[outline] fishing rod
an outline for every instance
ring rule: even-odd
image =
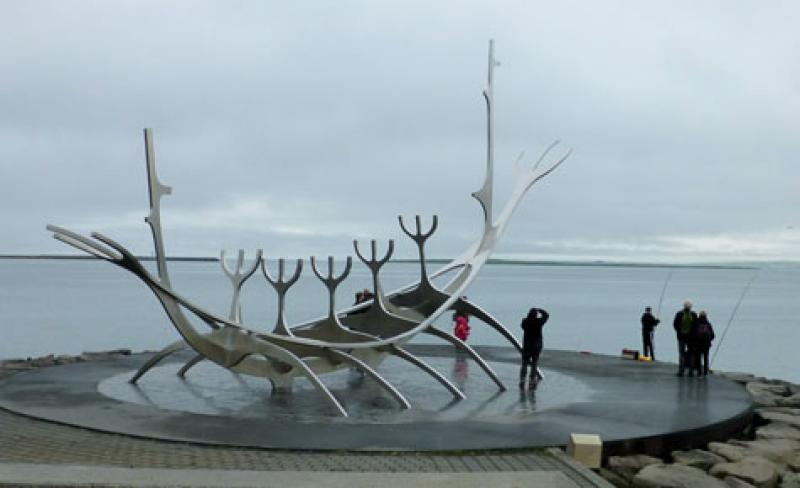
[[[759,273],[760,269],[756,269],[756,271],[743,289],[741,294],[733,309],[733,310],[724,330],[722,336],[717,344],[711,359],[710,365],[713,365],[714,361],[725,338],[730,326],[734,319],[738,311],[739,307],[743,300],[747,292],[755,280]]]
[[[674,269],[675,268],[670,268],[661,291],[657,309],[656,317],[660,317],[660,314],[667,287],[671,279]]]

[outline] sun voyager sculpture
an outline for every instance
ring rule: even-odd
[[[244,252],[240,250],[235,269],[227,269],[224,252],[221,257],[222,268],[234,287],[229,317],[222,317],[205,309],[180,295],[171,285],[165,252],[160,213],[161,198],[172,190],[157,178],[151,129],[144,129],[150,210],[145,220],[150,227],[155,249],[158,276],[153,276],[129,250],[105,235],[96,232],[87,237],[57,226],[47,226],[53,237],[89,254],[123,268],[137,276],[155,294],[181,338],[152,356],[130,379],[133,384],[158,363],[177,351],[191,349],[197,354],[177,372],[180,377],[200,361],[210,361],[234,372],[268,379],[275,390],[289,391],[295,378],[305,377],[340,416],[348,416],[347,410],[321,379],[326,373],[352,367],[376,382],[404,408],[412,406],[402,393],[375,370],[388,355],[401,358],[432,376],[458,400],[465,395],[443,375],[403,347],[417,334],[428,334],[448,342],[474,360],[496,384],[500,390],[506,390],[503,382],[482,357],[469,345],[433,324],[447,310],[462,310],[496,330],[520,351],[520,344],[506,328],[481,307],[462,296],[486,262],[506,227],[512,214],[528,190],[538,181],[559,167],[570,156],[568,151],[540,170],[541,165],[559,142],[552,143],[532,166],[520,167],[523,154],[517,159],[515,183],[507,202],[495,219],[494,214],[493,175],[494,171],[493,98],[494,44],[489,41],[488,83],[483,93],[487,109],[487,158],[483,186],[472,195],[482,206],[484,224],[482,233],[475,243],[442,268],[430,273],[426,265],[425,244],[437,228],[437,217],[433,216],[431,226],[425,231],[418,215],[413,230],[399,217],[400,228],[417,245],[420,269],[420,280],[396,291],[386,292],[381,288],[380,271],[394,253],[394,242],[389,239],[386,251],[379,257],[376,241],[372,240],[368,254],[354,241],[354,252],[371,273],[374,299],[342,310],[336,310],[336,290],[352,269],[352,258],[347,256],[343,272],[336,277],[333,257],[327,258],[327,270],[321,270],[315,257],[310,258],[311,270],[328,289],[329,301],[327,315],[311,322],[289,325],[285,312],[285,297],[301,275],[304,260],[297,260],[292,273],[288,276],[285,259],[278,259],[277,276],[271,273],[260,249],[249,267],[243,270]],[[259,267],[277,294],[277,320],[270,332],[242,324],[238,292]],[[431,280],[448,272],[454,275],[444,287],[437,287]],[[195,316],[208,330],[198,330],[186,314]]]

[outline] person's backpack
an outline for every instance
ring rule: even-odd
[[[714,338],[714,333],[711,324],[706,322],[706,323],[701,324],[700,337],[704,342],[711,343]]]

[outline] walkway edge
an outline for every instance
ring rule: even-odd
[[[579,486],[560,471],[474,472],[455,472],[447,473],[419,472],[415,473],[357,472],[240,471],[232,470],[124,468],[70,465],[0,463],[0,487],[97,488],[137,487],[167,488],[197,487],[266,488],[314,487],[327,488],[371,488],[379,484],[383,488],[407,488],[425,486],[448,488],[482,488],[488,486],[495,488],[530,487],[574,488]]]
[[[567,467],[584,478],[590,483],[599,488],[615,488],[613,485],[590,469],[579,463],[570,457],[559,448],[547,448],[546,451]]]

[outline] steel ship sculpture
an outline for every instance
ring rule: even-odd
[[[472,195],[482,207],[484,225],[480,237],[458,257],[434,272],[429,272],[424,247],[438,226],[436,215],[426,231],[418,215],[412,228],[399,216],[400,229],[416,244],[421,275],[418,281],[395,291],[383,292],[379,272],[394,254],[394,242],[390,239],[381,257],[375,240],[371,240],[368,253],[355,240],[353,249],[358,258],[371,272],[374,299],[337,311],[336,290],[352,270],[352,257],[347,257],[341,274],[335,274],[333,257],[327,257],[327,270],[322,268],[315,257],[310,258],[311,271],[328,289],[328,311],[326,316],[310,322],[290,325],[286,317],[286,295],[302,274],[304,261],[297,260],[290,274],[283,258],[278,260],[275,275],[269,269],[260,249],[249,266],[244,267],[244,253],[240,249],[234,269],[227,268],[224,251],[221,256],[222,269],[232,282],[233,296],[229,314],[223,317],[205,309],[182,296],[172,287],[166,258],[161,221],[161,198],[172,191],[157,177],[151,128],[144,131],[150,210],[145,220],[150,228],[154,242],[157,276],[151,274],[128,249],[105,235],[96,232],[87,237],[57,226],[47,226],[55,239],[132,272],[155,294],[181,338],[152,356],[129,380],[134,384],[154,366],[177,351],[189,349],[196,353],[177,373],[182,377],[200,361],[210,361],[234,372],[268,379],[275,390],[290,390],[295,377],[306,377],[339,416],[349,415],[342,403],[323,382],[324,374],[350,367],[375,381],[403,408],[411,408],[410,401],[375,369],[385,357],[395,356],[431,375],[458,400],[465,396],[451,381],[420,358],[407,351],[404,346],[417,334],[428,334],[448,342],[474,360],[496,384],[500,390],[505,390],[504,384],[486,361],[469,345],[433,323],[448,310],[463,311],[494,329],[520,351],[521,346],[512,333],[481,307],[464,297],[464,292],[479,273],[505,230],[513,213],[528,190],[537,182],[559,167],[569,156],[570,150],[556,158],[549,158],[558,142],[553,143],[530,167],[520,167],[521,156],[517,159],[515,184],[502,210],[494,218],[494,185],[493,74],[496,64],[493,41],[489,43],[488,84],[483,92],[487,110],[487,156],[485,177],[482,187]],[[239,293],[244,283],[260,269],[277,294],[276,323],[269,332],[242,323]],[[446,274],[453,275],[444,287],[437,287],[431,280]],[[188,317],[198,318],[205,329],[199,330]],[[553,161],[539,169],[545,159]]]

